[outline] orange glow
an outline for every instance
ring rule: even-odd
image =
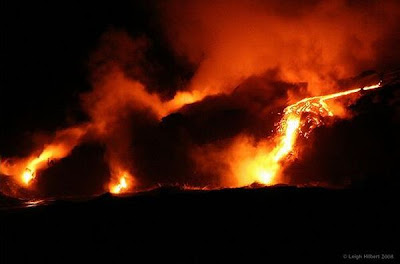
[[[277,127],[277,134],[271,139],[265,139],[258,142],[247,136],[241,136],[237,137],[229,148],[222,150],[215,149],[209,146],[205,151],[201,149],[194,153],[197,161],[200,165],[200,169],[207,170],[215,170],[215,168],[223,168],[218,172],[223,175],[223,185],[232,187],[245,186],[256,182],[267,185],[282,183],[281,174],[284,165],[288,160],[288,155],[296,155],[296,141],[299,134],[307,138],[314,128],[323,125],[323,117],[330,116],[335,116],[335,111],[329,107],[326,101],[332,99],[356,93],[362,90],[372,90],[380,87],[380,82],[378,84],[322,96],[311,97],[303,99],[294,104],[290,105],[283,110],[284,114]],[[206,155],[210,158],[205,159]]]
[[[117,184],[110,187],[110,192],[114,194],[117,194],[122,193],[120,192],[128,187],[126,180],[126,179],[123,175],[119,180],[119,182]]]
[[[88,94],[82,96],[83,101],[87,111],[91,117],[91,121],[87,124],[58,131],[52,142],[45,146],[42,152],[38,155],[33,155],[29,157],[6,162],[2,161],[0,165],[0,173],[2,174],[16,177],[17,182],[26,187],[30,185],[35,178],[38,170],[44,169],[55,160],[64,158],[81,142],[81,138],[88,132],[95,138],[99,140],[110,140],[110,138],[121,143],[116,149],[109,147],[107,150],[108,156],[112,157],[112,160],[107,160],[111,168],[114,167],[114,163],[120,164],[123,163],[121,156],[123,146],[127,146],[129,139],[123,138],[121,134],[113,130],[118,128],[118,124],[131,109],[149,110],[159,119],[180,108],[184,105],[192,103],[200,100],[205,96],[195,92],[181,92],[176,95],[175,98],[169,101],[162,102],[158,95],[149,93],[141,83],[128,79],[120,70],[116,69],[108,75],[104,77],[104,81],[95,90]],[[112,193],[119,193],[128,189],[131,177],[128,172],[123,172],[129,176],[120,178],[124,181],[113,184]],[[127,166],[129,164],[121,164]]]
[[[110,183],[109,184],[109,192],[113,194],[120,194],[125,193],[131,190],[133,186],[133,178],[131,174],[127,171],[125,171],[121,170],[116,176],[112,175],[112,179]]]
[[[166,109],[167,107],[169,113],[174,111],[178,109],[187,104],[190,104],[198,101],[204,98],[202,97],[205,97],[201,95],[195,91],[193,92],[178,92],[175,96],[171,101],[166,102]]]
[[[30,182],[35,178],[36,172],[39,169],[44,168],[47,163],[54,159],[58,159],[63,157],[66,156],[69,151],[62,145],[58,146],[54,146],[50,145],[36,158],[34,158],[28,162],[24,171],[22,174],[22,181],[25,185],[29,185]]]
[[[254,158],[243,162],[239,161],[240,174],[236,177],[243,177],[243,175],[247,175],[243,182],[246,185],[256,182],[267,185],[274,184],[276,180],[275,177],[278,173],[280,168],[279,162],[291,152],[295,143],[300,122],[300,118],[294,115],[288,117],[286,121],[282,126],[284,126],[284,133],[279,137],[277,145],[272,150],[269,148],[264,146],[259,150],[257,152]]]
[[[271,69],[279,68],[278,78],[289,83],[307,82],[307,89],[310,95],[326,94],[331,93],[336,81],[357,75],[361,69],[375,69],[374,62],[383,59],[375,57],[379,54],[375,42],[385,43],[398,27],[399,7],[398,1],[373,1],[367,5],[350,4],[346,1],[294,1],[287,5],[279,1],[236,1],[232,0],[210,1],[192,0],[194,1],[167,1],[163,9],[167,35],[177,53],[190,59],[198,67],[188,86],[190,91],[202,91],[203,89],[218,90],[222,93],[228,94],[249,77],[260,76]],[[392,52],[388,49],[388,56]]]
[[[265,162],[268,164],[268,170],[256,168],[256,181],[263,184],[277,183],[276,177],[281,168],[279,162],[285,158],[289,153],[293,152],[296,140],[300,131],[300,127],[305,125],[307,122],[313,124],[306,129],[302,134],[307,137],[311,133],[312,129],[323,124],[322,117],[327,116],[334,116],[334,112],[328,106],[325,101],[359,92],[362,90],[372,90],[380,87],[381,82],[378,83],[373,85],[327,95],[306,98],[294,104],[290,105],[284,109],[284,115],[279,124],[278,132],[280,133],[278,143],[268,156]],[[315,113],[312,117],[307,116],[302,119],[302,113]]]
[[[16,177],[16,181],[23,186],[28,187],[36,177],[38,171],[44,169],[56,160],[61,159],[68,155],[79,142],[81,137],[87,132],[87,126],[82,126],[80,127],[74,127],[59,131],[56,135],[52,143],[45,146],[39,156],[33,156],[13,161],[2,161],[0,164],[0,173],[6,175]]]
[[[34,171],[31,171],[31,170],[27,168],[23,174],[22,177],[22,182],[23,180],[24,184],[29,185],[30,181],[34,179],[35,175],[34,176]]]
[[[220,94],[225,92],[217,89],[214,90],[210,89],[196,90],[196,89],[192,91],[187,91],[179,92],[176,94],[172,100],[164,102],[163,107],[165,109],[165,113],[169,114],[181,108],[186,105],[198,102],[204,99],[205,97]]]
[[[267,185],[274,184],[281,182],[280,175],[285,162],[290,154],[295,154],[296,140],[299,134],[307,138],[315,127],[323,125],[323,116],[336,116],[336,110],[328,105],[326,101],[359,92],[379,88],[382,83],[331,94],[306,98],[286,107],[283,112],[284,114],[277,128],[277,133],[274,137],[256,142],[252,138],[240,136],[236,139],[231,147],[220,152],[202,155],[226,165],[225,170],[220,172],[224,177],[222,186],[244,186],[256,182]],[[43,150],[39,155],[12,161],[7,160],[0,163],[0,174],[15,176],[18,183],[25,187],[29,187],[36,177],[38,171],[43,170],[55,160],[63,158],[69,154],[77,144],[81,143],[81,138],[89,131],[101,134],[106,130],[97,130],[96,124],[103,124],[105,129],[113,122],[112,115],[102,112],[102,116],[96,115],[92,123],[59,131],[51,143],[45,146]],[[116,154],[120,150],[120,146],[116,149],[109,149],[109,164],[111,168],[111,178],[108,188],[111,193],[118,194],[129,192],[133,187],[133,176],[125,169],[119,169],[126,166]],[[194,92],[184,92],[178,93],[173,100],[162,103],[146,93],[139,84],[134,84],[146,95],[142,98],[149,98],[148,106],[156,106],[153,112],[162,117],[162,112],[167,113],[186,104],[195,102],[202,99],[205,95]],[[127,95],[122,92],[121,97],[125,101]],[[200,161],[205,168],[208,161]]]
[[[399,9],[398,1],[370,1],[363,6],[360,1],[294,1],[284,4],[280,1],[239,1],[231,0],[209,1],[194,0],[190,1],[173,0],[157,2],[157,13],[156,34],[137,34],[112,27],[99,38],[98,48],[85,58],[91,90],[80,95],[82,110],[75,120],[88,120],[83,126],[58,131],[55,136],[34,148],[32,153],[21,158],[0,161],[0,174],[12,176],[14,181],[23,187],[34,188],[36,180],[47,167],[70,154],[76,145],[88,140],[104,151],[105,160],[110,170],[110,179],[103,187],[113,193],[123,193],[140,186],[135,180],[135,160],[141,160],[141,154],[148,161],[148,155],[160,143],[160,154],[153,157],[165,159],[168,148],[183,156],[190,152],[209,175],[215,173],[212,184],[223,186],[242,186],[257,182],[268,185],[282,182],[282,170],[295,154],[299,135],[306,138],[330,117],[344,118],[347,114],[345,104],[335,99],[378,88],[380,84],[334,93],[337,85],[357,82],[368,83],[379,75],[367,70],[383,71],[397,65],[398,53],[392,51],[397,40]],[[232,138],[238,131],[249,131],[268,126],[257,126],[253,122],[279,105],[285,107],[280,122],[270,137],[261,139],[242,134]],[[256,118],[242,120],[227,134],[223,125],[215,124],[215,135],[206,130],[212,128],[214,120],[224,122],[226,106],[232,107],[232,113],[225,116],[234,118],[236,110],[245,117],[254,113]],[[164,167],[164,161],[154,160],[157,166],[140,166],[143,177],[154,175]],[[157,126],[157,122],[178,110],[183,117],[167,119]],[[170,140],[168,132],[182,140],[182,147]],[[165,47],[161,49],[154,42],[161,38]],[[155,136],[153,144],[145,145],[151,134]],[[171,159],[171,168],[180,163],[179,159]],[[282,102],[286,91],[290,100]],[[197,107],[184,107],[202,101]],[[216,144],[204,146],[209,139]],[[204,100],[217,94],[216,100]],[[206,120],[215,109],[219,112]],[[184,164],[182,172],[191,167]],[[173,176],[165,177],[166,181],[173,180]],[[302,100],[297,94],[309,97]],[[198,112],[206,110],[204,117]],[[200,184],[203,179],[195,180]]]
[[[378,88],[382,85],[380,81],[379,83],[361,88],[358,88],[345,91],[331,94],[322,96],[309,97],[299,101],[296,103],[289,106],[284,110],[285,114],[289,114],[295,112],[297,115],[304,112],[312,112],[316,110],[323,114],[325,111],[328,115],[332,116],[333,114],[328,108],[325,101],[347,95],[359,92],[362,90],[370,90]],[[317,109],[314,108],[317,107]]]
[[[285,120],[284,126],[286,126],[284,135],[280,141],[278,146],[276,148],[276,154],[274,154],[274,162],[278,162],[289,153],[292,149],[296,139],[297,135],[297,131],[299,127],[300,123],[300,117],[292,115],[289,115],[289,116],[286,121]]]

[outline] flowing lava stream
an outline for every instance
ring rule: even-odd
[[[313,129],[323,124],[322,118],[326,116],[334,116],[334,114],[325,102],[328,100],[333,99],[363,91],[371,90],[381,87],[381,81],[379,83],[361,88],[354,89],[327,95],[311,97],[303,99],[294,104],[287,106],[283,112],[284,114],[278,125],[278,136],[277,145],[273,148],[271,152],[262,159],[262,164],[258,164],[255,169],[256,181],[262,184],[268,185],[276,182],[276,177],[281,168],[280,162],[292,152],[299,133],[306,137],[310,134]],[[300,129],[306,125],[306,133]],[[304,113],[309,113],[303,119]]]

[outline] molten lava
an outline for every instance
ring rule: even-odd
[[[335,114],[333,110],[327,105],[326,101],[332,99],[348,95],[359,92],[363,90],[370,90],[378,88],[382,85],[380,81],[379,83],[361,88],[354,89],[327,95],[306,98],[294,104],[290,105],[284,109],[284,115],[279,123],[278,132],[279,132],[277,145],[266,158],[265,164],[268,164],[268,167],[263,169],[256,168],[257,177],[256,181],[263,184],[277,183],[275,177],[279,172],[281,167],[279,163],[290,153],[292,153],[299,133],[306,137],[310,134],[313,129],[323,124],[322,118],[325,116],[334,116]],[[306,132],[300,129],[305,126]],[[310,113],[313,115],[304,115],[304,113]]]
[[[297,130],[300,124],[300,117],[296,116],[289,116],[285,122],[284,126],[286,127],[285,129],[285,133],[276,149],[276,154],[274,154],[274,162],[278,162],[289,153],[292,149],[296,139],[297,134]]]
[[[36,158],[34,158],[30,161],[28,163],[22,175],[22,181],[23,181],[25,185],[29,185],[30,182],[35,178],[37,169],[44,168],[45,164],[50,164],[54,158],[60,158],[65,156],[63,147],[57,146],[49,146]]]
[[[29,185],[29,182],[30,184],[31,180],[33,180],[35,176],[35,172],[27,168],[23,174],[22,177],[22,181],[25,183],[23,184]]]
[[[39,155],[33,155],[29,157],[15,160],[5,160],[0,163],[0,174],[16,177],[16,181],[26,187],[30,185],[35,178],[38,170],[41,170],[54,163],[54,161],[66,157],[79,142],[88,129],[86,125],[76,127],[68,128],[57,132],[54,139],[50,144],[46,145]]]
[[[132,176],[127,172],[126,171],[122,173],[121,173],[115,181],[111,181],[109,185],[109,192],[113,194],[119,194],[127,192],[131,187],[130,184],[132,180]]]
[[[260,150],[254,159],[246,161],[244,167],[240,171],[243,173],[238,177],[243,177],[243,175],[250,175],[250,178],[243,183],[246,185],[256,182],[267,185],[273,184],[276,180],[275,177],[279,171],[280,167],[279,162],[291,152],[295,143],[297,135],[297,131],[300,124],[300,118],[296,116],[289,116],[285,122],[281,124],[282,128],[284,132],[279,138],[277,145],[269,152],[264,151],[267,149],[262,146],[257,148],[262,150]]]
[[[228,147],[223,149],[210,145],[198,149],[193,153],[200,170],[207,172],[215,171],[222,176],[222,186],[237,187],[250,185],[255,182],[266,185],[276,184],[285,182],[282,173],[284,166],[290,161],[290,157],[296,155],[296,142],[299,135],[307,138],[314,129],[324,124],[324,117],[330,116],[341,117],[340,112],[343,107],[341,104],[328,104],[327,101],[359,92],[363,90],[372,90],[380,87],[380,83],[366,87],[354,89],[327,95],[306,98],[286,107],[283,112],[283,116],[277,126],[276,134],[272,136],[259,141],[247,135],[240,135],[234,139],[232,144]]]

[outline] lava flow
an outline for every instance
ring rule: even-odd
[[[326,101],[356,93],[365,90],[371,90],[381,87],[381,82],[373,85],[322,96],[308,97],[286,107],[283,112],[283,116],[277,125],[277,132],[274,136],[258,141],[247,135],[241,135],[235,138],[231,146],[222,150],[211,147],[201,149],[193,154],[195,157],[200,169],[207,171],[216,170],[213,168],[222,168],[219,172],[223,177],[223,186],[237,187],[250,185],[256,182],[265,185],[277,184],[286,182],[282,174],[283,167],[290,162],[290,156],[296,156],[296,141],[299,135],[301,135],[307,138],[314,128],[318,127],[324,124],[324,117],[332,116],[341,117],[341,113],[342,105],[336,105],[332,104],[328,105]]]
[[[306,137],[311,133],[313,129],[323,124],[322,118],[326,116],[334,116],[335,114],[333,110],[326,104],[326,101],[332,99],[348,95],[359,92],[363,90],[371,90],[381,87],[381,82],[373,85],[322,96],[311,97],[303,99],[294,104],[290,105],[284,109],[284,115],[279,123],[278,130],[278,143],[276,146],[268,156],[266,161],[269,166],[260,170],[257,176],[257,181],[263,184],[270,184],[275,182],[275,176],[279,173],[280,167],[279,162],[283,160],[287,155],[293,151],[296,140],[299,133]]]
[[[46,145],[39,155],[32,155],[31,157],[14,160],[5,160],[0,163],[0,173],[6,175],[16,177],[16,181],[26,187],[30,185],[35,178],[38,170],[41,170],[54,163],[55,160],[64,158],[68,155],[87,131],[87,126],[83,125],[82,126],[74,127],[59,131],[56,135],[52,143]]]

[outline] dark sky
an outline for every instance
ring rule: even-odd
[[[118,16],[104,6],[95,10],[90,5],[75,4],[66,2],[40,2],[36,3],[28,2],[2,1],[1,16],[2,21],[1,62],[2,71],[1,86],[2,93],[1,100],[1,147],[10,140],[10,135],[19,134],[11,140],[14,142],[21,137],[21,133],[38,129],[51,129],[62,124],[68,111],[73,111],[77,103],[77,93],[89,88],[86,79],[85,61],[90,51],[94,47],[99,36],[105,29],[112,19]]]
[[[164,82],[164,90],[168,90],[168,84],[172,87],[175,83],[175,76],[181,74],[191,74],[187,72],[174,70],[174,59],[163,41],[155,14],[154,7],[150,1],[115,1],[111,3],[78,1],[39,1],[35,2],[1,1],[1,89],[0,104],[1,110],[0,147],[3,155],[17,154],[15,146],[21,144],[27,144],[20,139],[35,131],[45,130],[50,131],[67,123],[82,120],[86,117],[80,111],[79,93],[90,90],[88,63],[91,54],[99,44],[99,40],[102,34],[110,30],[122,29],[133,37],[145,36],[152,39],[152,49],[145,55],[152,59],[157,58],[158,70],[152,84]],[[167,96],[171,96],[171,92],[167,92]]]

